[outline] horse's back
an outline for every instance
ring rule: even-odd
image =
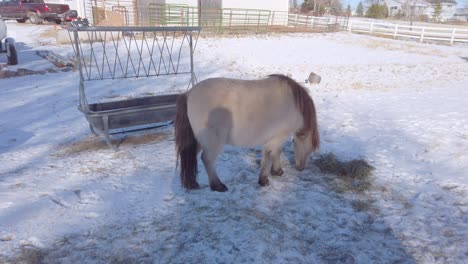
[[[258,112],[260,107],[269,111],[273,111],[282,105],[291,105],[293,99],[290,90],[284,83],[280,83],[274,78],[270,78],[259,80],[245,80],[222,78],[211,78],[203,81],[194,86],[191,90],[189,94],[188,104],[193,106],[198,105],[203,108],[222,107],[230,111],[247,110]],[[242,107],[242,109],[237,108]]]
[[[261,145],[278,133],[287,133],[296,128],[299,119],[294,103],[293,95],[285,82],[281,82],[278,78],[271,77],[263,80],[242,80],[223,78],[216,78],[204,80],[193,87],[189,93],[187,103],[189,119],[195,135],[202,133],[207,130],[217,129],[216,134],[222,137],[225,142],[232,145],[245,146]]]

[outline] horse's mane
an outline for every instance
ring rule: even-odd
[[[297,132],[297,134],[304,134],[305,132],[312,131],[312,144],[314,148],[318,148],[319,144],[319,134],[318,130],[316,112],[314,103],[312,99],[309,95],[305,88],[291,78],[287,76],[279,74],[273,74],[268,77],[276,77],[281,81],[286,83],[291,90],[294,98],[295,104],[298,110],[302,114],[303,120],[303,125],[302,129]]]

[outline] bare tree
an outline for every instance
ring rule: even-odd
[[[294,9],[298,8],[298,1],[297,0],[293,0],[292,3],[293,8],[296,8]]]
[[[335,14],[339,13],[343,11],[343,6],[341,2],[341,0],[304,0],[304,1],[301,8],[303,12],[305,12],[314,11],[317,15],[317,13],[322,15],[326,13]]]

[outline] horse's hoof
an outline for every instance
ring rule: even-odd
[[[190,182],[185,184],[184,186],[187,190],[198,189],[201,187],[199,186],[198,182],[194,181],[196,182]]]
[[[260,186],[265,187],[265,186],[269,186],[269,182],[268,178],[260,178],[258,182]]]
[[[227,186],[222,183],[221,183],[214,185],[210,185],[211,190],[214,191],[220,192],[224,192],[228,191],[228,190]]]
[[[271,173],[272,175],[277,176],[281,176],[285,173],[284,172],[281,167],[280,169],[279,167],[279,170],[274,170],[272,167]]]

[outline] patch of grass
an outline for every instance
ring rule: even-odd
[[[338,178],[334,178],[331,183],[333,189],[338,192],[345,192],[349,191],[356,192],[362,192],[370,188],[371,184],[371,179],[372,172],[375,168],[362,159],[356,159],[346,162],[338,160],[334,154],[330,153],[319,156],[314,162],[321,172],[338,176]]]
[[[324,247],[322,251],[318,254],[321,260],[325,263],[356,263],[356,261],[351,252],[348,252],[347,248],[333,247]]]
[[[19,264],[38,264],[43,263],[46,256],[46,253],[41,249],[36,247],[28,246],[23,246],[13,258],[9,259],[4,257],[0,255],[0,264],[6,263]]]
[[[108,259],[109,263],[116,264],[125,264],[142,263],[151,263],[151,261],[147,260],[138,259],[130,256],[125,256],[122,254],[123,255],[118,255],[112,256]]]
[[[359,212],[368,211],[372,208],[372,201],[368,200],[360,199],[356,199],[352,201],[351,200],[351,204],[353,208],[354,209]]]
[[[67,156],[81,153],[85,152],[89,152],[110,149],[105,143],[103,135],[97,137],[89,137],[81,141],[73,143],[69,145],[63,145],[62,151],[56,155],[61,156]],[[116,135],[112,140],[115,145],[118,140],[120,140],[118,146],[135,145],[143,145],[162,141],[167,139],[173,134],[166,132],[154,132],[152,133],[148,132],[144,134],[131,134],[127,137],[118,139]]]
[[[350,177],[356,179],[363,179],[367,178],[372,175],[372,172],[375,168],[362,159],[356,159],[349,161],[345,162],[338,160],[334,154],[329,153],[320,156],[315,162],[317,166],[322,172],[336,175],[341,176]]]
[[[57,30],[50,28],[52,29],[48,29],[44,31],[40,34],[40,38],[42,39],[47,38],[56,38],[57,36]]]

